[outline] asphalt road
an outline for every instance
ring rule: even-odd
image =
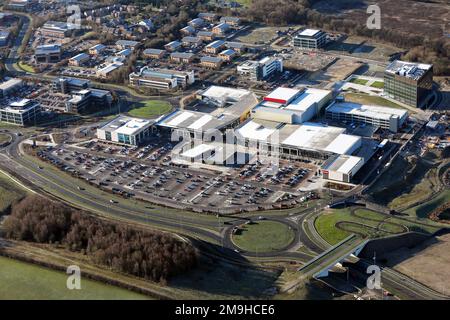
[[[196,235],[203,239],[208,239],[212,242],[222,243],[225,249],[234,249],[223,236],[226,232],[220,233],[219,223],[213,220],[207,221],[190,216],[183,217],[164,214],[164,208],[144,210],[128,205],[126,200],[113,205],[107,200],[96,195],[79,190],[77,185],[48,170],[40,169],[37,164],[23,157],[19,152],[19,144],[26,138],[22,137],[15,137],[13,142],[0,152],[0,166],[20,177],[26,184],[40,188],[41,190],[48,189],[58,190],[61,195],[73,205],[94,211],[100,214],[130,221],[152,225],[184,235]],[[302,222],[302,217],[310,212],[308,211],[297,215],[272,218],[288,224],[296,231],[295,242],[289,247],[277,252],[258,254],[257,257],[276,257],[306,261],[310,260],[311,256],[299,252],[289,251],[294,246],[301,243],[314,252],[321,249],[315,246],[315,242],[310,240],[301,230],[300,224],[291,220],[293,219]],[[251,253],[242,253],[243,256],[252,257],[257,256]],[[245,221],[246,217],[240,218],[240,222]]]
[[[18,60],[19,54],[18,56],[18,51],[23,41],[25,35],[30,25],[30,20],[26,15],[22,15],[15,13],[14,14],[19,16],[24,22],[20,31],[18,35],[14,41],[13,47],[11,49],[8,57],[5,64],[6,70],[10,72],[23,74],[24,72],[21,70],[17,69],[14,65]]]

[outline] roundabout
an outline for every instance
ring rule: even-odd
[[[0,147],[4,147],[8,145],[12,142],[12,138],[13,139],[11,135],[6,133],[0,133]]]
[[[269,218],[271,219],[253,218],[255,219],[241,220],[226,230],[226,238],[228,247],[246,254],[250,256],[258,256],[271,255],[279,252],[283,252],[296,245],[299,241],[297,227],[295,223],[285,219],[279,219]]]

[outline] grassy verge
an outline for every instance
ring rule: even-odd
[[[315,224],[316,230],[325,240],[331,244],[335,244],[343,240],[352,233],[362,234],[365,237],[373,238],[382,237],[395,234],[400,234],[406,231],[413,231],[425,233],[433,233],[440,228],[431,223],[425,225],[414,219],[403,219],[378,213],[370,210],[360,208],[355,210],[355,214],[351,214],[351,208],[345,208],[343,209],[334,209],[326,211],[316,219]]]
[[[375,202],[382,204],[397,210],[401,209],[427,199],[435,191],[438,186],[436,164],[426,159],[430,155],[426,154],[424,158],[415,159],[398,157],[392,163],[389,171],[385,172],[371,188],[368,192]]]
[[[375,88],[382,89],[384,88],[384,82],[382,81],[377,81],[373,82],[370,86]]]
[[[128,114],[134,117],[145,118],[153,118],[169,112],[172,108],[169,102],[158,100],[149,100],[142,103],[136,104],[133,109],[129,110]]]
[[[0,257],[0,282],[2,285],[0,288],[0,299],[37,300],[45,299],[54,300],[70,300],[74,299],[103,300],[150,299],[146,296],[142,295],[123,289],[98,282],[82,278],[81,283],[81,290],[69,290],[66,285],[67,275],[63,272],[53,270],[3,257]]]
[[[350,235],[350,232],[345,231],[337,228],[336,223],[350,217],[350,210],[347,208],[343,209],[327,210],[315,220],[315,227],[317,231],[322,238],[329,243],[333,245],[341,241]]]
[[[366,85],[368,82],[368,80],[357,78],[353,78],[349,81],[352,83],[358,84],[361,85]]]
[[[6,142],[10,141],[10,136],[5,134],[1,134],[0,132],[0,144],[6,143]]]
[[[9,208],[12,203],[22,198],[26,195],[26,191],[25,191],[7,177],[7,176],[0,172],[0,213]]]
[[[448,189],[443,191],[429,201],[409,209],[404,212],[408,214],[409,215],[414,217],[423,218],[427,218],[429,214],[432,211],[441,205],[450,201],[450,190],[448,190]]]
[[[372,105],[376,105],[389,107],[403,109],[406,109],[401,106],[395,103],[378,96],[373,96],[365,94],[355,93],[345,93],[345,98],[347,101],[361,104]]]
[[[239,247],[244,250],[254,252],[269,252],[279,250],[289,245],[294,239],[294,233],[291,228],[287,225],[279,222],[266,220],[257,222],[243,226],[233,237],[233,242]]]
[[[35,71],[33,67],[24,63],[21,60],[18,64],[19,67],[23,70],[30,73],[35,73]]]
[[[419,183],[414,186],[412,190],[408,193],[403,194],[396,198],[391,201],[388,206],[393,209],[404,208],[408,206],[427,199],[432,195],[434,186],[431,180],[425,177]]]

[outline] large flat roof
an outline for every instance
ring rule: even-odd
[[[205,131],[212,129],[221,129],[240,118],[242,114],[253,107],[257,102],[256,96],[248,90],[231,88],[216,86],[212,86],[204,90],[197,93],[201,100],[196,103],[201,106],[197,108],[188,106],[183,110],[179,110],[172,113],[162,119],[157,123],[161,126],[180,129],[199,130]]]
[[[399,60],[396,60],[389,64],[385,71],[388,73],[395,74],[415,80],[419,80],[428,70],[432,68],[432,64],[426,64],[410,62],[403,61]]]
[[[364,161],[363,158],[354,156],[345,155],[341,155],[338,157],[323,168],[323,169],[333,171],[339,172],[345,174],[349,174],[355,166],[356,166],[362,161]]]
[[[211,47],[214,48],[220,48],[220,47],[225,45],[225,41],[221,40],[216,40],[210,43],[205,47],[209,48]]]
[[[378,119],[383,119],[388,120],[394,117],[402,118],[408,114],[407,110],[403,109],[372,105],[364,105],[356,103],[346,102],[337,102],[330,105],[327,109],[327,111],[338,113],[343,113],[363,116]]]
[[[48,29],[50,29],[56,31],[64,32],[69,30],[69,24],[65,22],[53,21],[47,21],[43,26],[43,28]]]
[[[106,131],[119,133],[128,135],[132,135],[138,132],[142,129],[152,124],[154,122],[146,119],[134,118],[130,117],[121,115],[109,122],[107,124],[100,128],[100,130],[104,130]]]
[[[341,134],[345,133],[345,129],[336,127],[331,127],[316,123],[304,123],[303,125],[299,126],[297,130],[281,143],[288,145],[301,148],[309,149],[326,150],[329,145]]]
[[[178,110],[170,114],[166,117],[162,119],[158,123],[159,126],[167,127],[177,129],[182,129],[199,130],[204,131],[214,129],[219,129],[225,126],[229,123],[235,120],[234,116],[228,114],[224,114],[216,115],[206,114],[202,112]]]
[[[264,98],[264,100],[283,104],[287,104],[288,103],[300,93],[300,90],[296,89],[282,87],[278,87],[268,95]]]
[[[253,140],[268,142],[281,146],[292,147],[307,150],[315,150],[340,154],[344,154],[353,149],[354,145],[361,143],[361,137],[344,134],[345,129],[336,127],[328,126],[318,123],[305,122],[301,125],[287,124],[271,121],[255,119],[250,119],[236,129],[236,133],[242,138]]]
[[[6,106],[0,106],[0,109],[12,113],[20,114],[24,113],[40,104],[37,101],[28,99],[21,99],[16,101],[15,101]]]
[[[228,101],[236,102],[237,101],[246,95],[251,94],[251,92],[247,90],[227,87],[217,86],[213,85],[208,88],[200,93],[203,97],[213,98],[214,99]]]
[[[307,88],[304,92],[294,99],[289,105],[284,108],[286,109],[296,111],[305,111],[314,104],[321,102],[328,97],[331,92],[332,91],[319,89],[311,88]]]
[[[206,152],[214,150],[216,147],[212,145],[204,144],[200,144],[191,149],[188,150],[183,153],[182,154],[183,157],[194,158],[202,155]]]
[[[51,44],[47,45],[43,45],[37,46],[35,50],[35,54],[42,54],[57,53],[61,52],[61,45],[59,44]]]
[[[320,30],[316,29],[306,29],[302,31],[298,34],[301,36],[307,36],[312,37],[316,35],[320,32],[321,32]]]
[[[23,82],[22,79],[16,78],[12,78],[0,84],[0,90],[6,90],[17,85],[19,85]]]

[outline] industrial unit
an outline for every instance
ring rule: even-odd
[[[185,130],[191,133],[194,138],[194,132],[206,132],[209,130],[218,130],[223,132],[225,129],[232,128],[239,124],[241,120],[246,118],[250,111],[258,102],[257,98],[252,92],[242,89],[237,89],[218,86],[212,86],[197,93],[197,98],[195,110],[191,110],[188,105],[184,110],[175,111],[155,123],[161,128],[167,128],[171,130]]]
[[[203,67],[207,68],[216,69],[220,68],[223,63],[223,61],[221,58],[212,56],[203,56],[205,57],[201,57],[200,62]]]
[[[348,102],[335,102],[326,108],[326,119],[351,123],[362,123],[381,128],[390,130],[392,132],[398,132],[408,117],[408,112],[403,109],[392,108],[380,106],[364,105]]]
[[[205,46],[204,51],[207,53],[216,54],[225,48],[225,41],[221,40],[217,40]]]
[[[422,107],[432,91],[433,77],[433,65],[407,62],[395,60],[386,68],[384,75],[384,93],[389,97],[413,107]]]
[[[251,146],[257,150],[265,150],[287,158],[297,159],[302,158],[323,159],[327,159],[334,154],[351,154],[361,147],[361,137],[352,135],[345,134],[346,129],[342,128],[329,126],[319,123],[306,122],[300,125],[296,124],[289,124],[273,121],[254,119],[249,119],[236,128],[235,132],[239,138],[244,140],[245,145]]]
[[[139,42],[138,41],[126,40],[117,40],[115,44],[118,49],[120,50],[129,49],[134,50],[139,44]]]
[[[359,170],[364,164],[364,159],[360,157],[345,155],[338,155],[327,160],[322,166],[322,175],[324,179],[333,180],[343,182],[350,183],[352,179]]]
[[[175,40],[165,45],[164,48],[168,51],[173,52],[177,50],[182,47],[182,43],[179,41]]]
[[[170,54],[170,60],[175,62],[182,63],[190,63],[194,60],[195,56],[195,54],[186,52],[174,52]]]
[[[276,89],[264,98],[260,104],[252,110],[252,118],[264,120],[269,120],[282,122],[292,124],[300,124],[304,122],[309,121],[319,113],[327,103],[331,100],[332,92],[328,90],[324,90],[312,88],[308,88],[300,90],[280,87]]]
[[[150,49],[145,49],[143,53],[146,57],[154,59],[160,59],[164,57],[166,53],[166,51],[165,50],[149,48]]]
[[[133,145],[138,145],[147,140],[149,136],[151,131],[151,127],[153,123],[151,120],[140,119],[121,115],[112,120],[102,127],[97,130],[97,138],[101,140],[122,144]]]
[[[89,54],[92,55],[97,55],[103,52],[106,48],[106,46],[102,44],[98,44],[90,48],[89,49]]]
[[[293,39],[293,43],[294,47],[305,50],[316,50],[322,48],[326,43],[326,33],[320,30],[310,29],[306,29],[295,35]]]
[[[87,54],[85,53],[81,53],[77,55],[69,59],[69,60],[68,64],[71,66],[80,66],[85,62],[87,62],[90,58],[91,57]]]

